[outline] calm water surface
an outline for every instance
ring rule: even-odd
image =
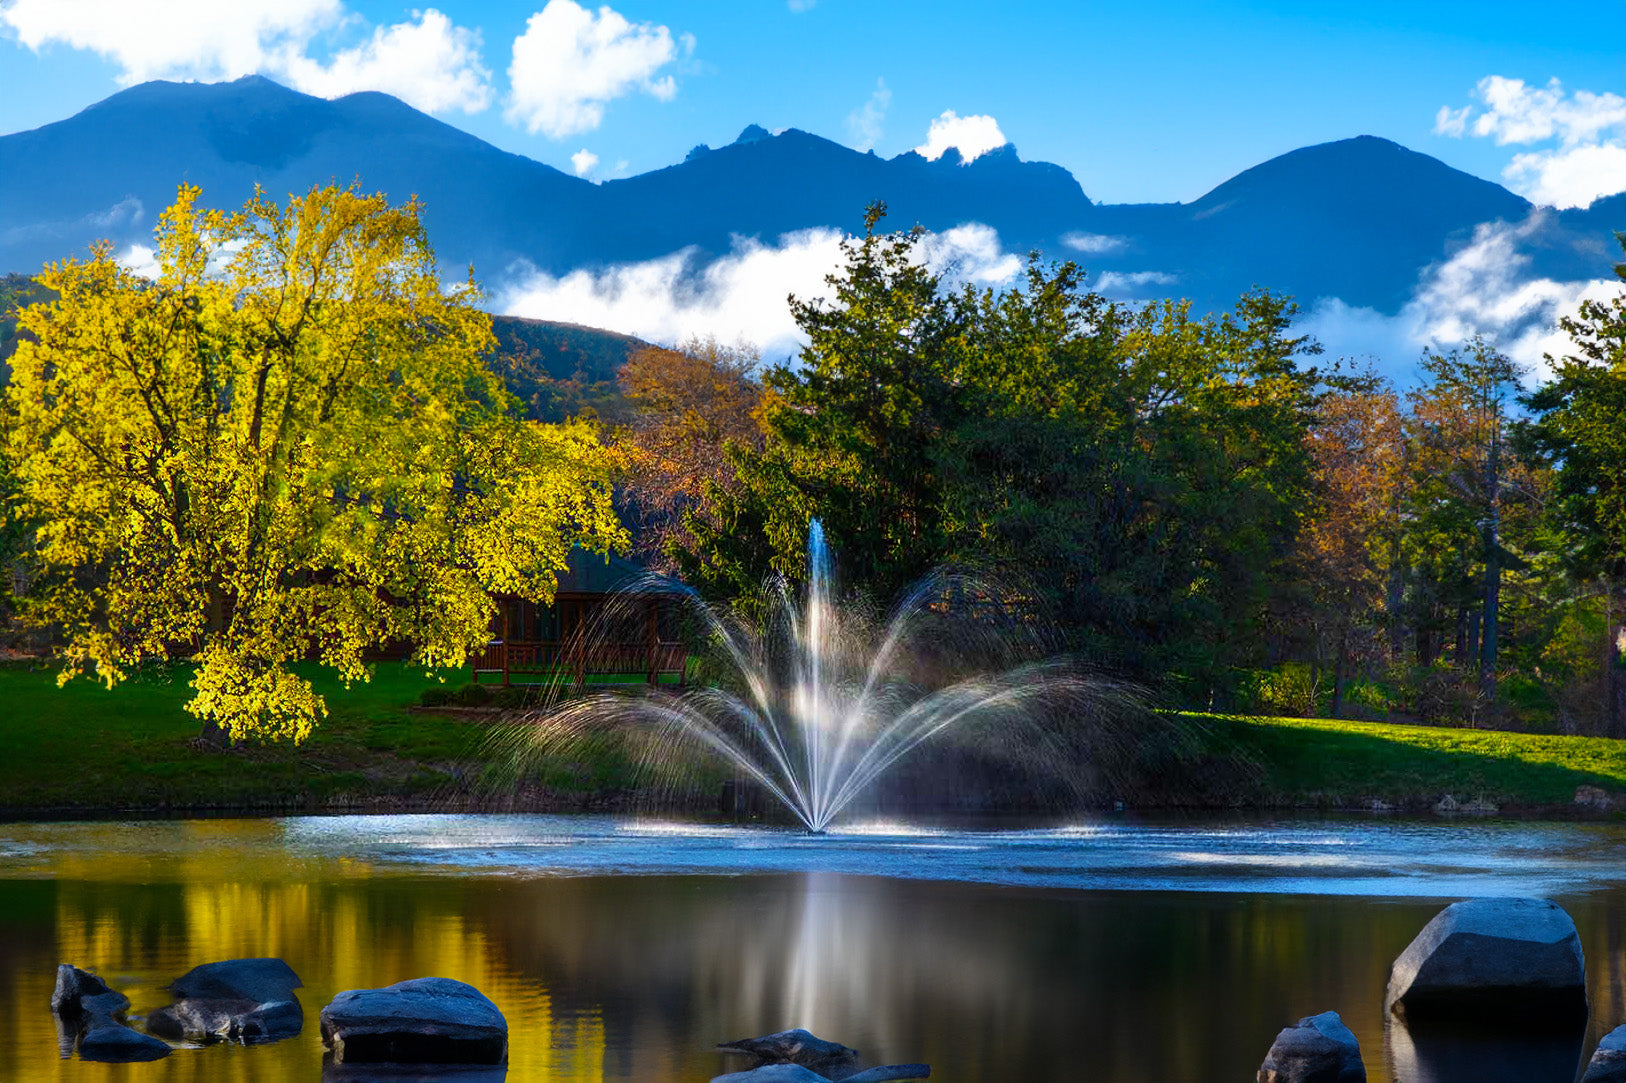
[[[1626,1018],[1626,830],[1609,826],[1359,822],[1139,824],[1119,820],[1047,830],[965,831],[872,824],[829,836],[585,817],[409,816],[0,825],[0,1081],[295,1081],[323,1075],[316,1013],[338,991],[435,974],[474,983],[499,1005],[511,1025],[510,1081],[702,1081],[738,1063],[710,1050],[717,1041],[801,1025],[861,1049],[869,1062],[927,1060],[946,1083],[1026,1080],[1179,1083],[1250,1080],[1277,1029],[1302,1015],[1336,1009],[1360,1038],[1371,1080],[1405,1083],[1570,1083],[1598,1036]],[[1380,1003],[1389,963],[1445,901],[1495,893],[1557,897],[1576,918],[1587,955],[1593,1017],[1585,1036],[1534,1047],[1386,1030]],[[300,1037],[269,1046],[180,1049],[164,1062],[113,1067],[61,1058],[48,1003],[58,961],[95,969],[133,999],[133,1014],[169,1002],[163,985],[200,962],[258,954],[284,957],[303,978],[307,1028]]]

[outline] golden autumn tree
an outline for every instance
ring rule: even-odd
[[[417,207],[341,188],[316,189],[283,205],[259,193],[235,213],[199,209],[197,188],[184,187],[156,230],[156,276],[148,281],[117,263],[104,245],[89,260],[54,264],[38,277],[59,299],[28,308],[4,401],[15,520],[32,524],[38,577],[30,617],[61,629],[66,679],[91,671],[111,686],[141,661],[191,651],[197,662],[188,710],[230,737],[304,738],[326,708],[290,662],[313,657],[348,680],[368,678],[367,650],[404,641],[425,666],[458,666],[486,635],[496,590],[548,601],[573,545],[602,551],[622,537],[610,503],[613,462],[590,425],[545,426],[522,420],[500,382],[481,365],[494,340],[473,283],[448,287],[438,278]]]
[[[761,450],[764,436],[756,418],[764,393],[756,374],[760,353],[749,345],[724,346],[714,338],[692,338],[673,349],[648,347],[632,355],[618,371],[617,381],[635,412],[620,441],[631,466],[625,491],[641,522],[641,547],[647,556],[661,561],[669,542],[693,543],[682,523],[685,512],[708,507],[708,493],[727,489],[734,483],[734,467],[725,450],[732,443],[756,452]]]

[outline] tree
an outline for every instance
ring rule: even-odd
[[[1622,652],[1626,645],[1626,423],[1626,290],[1606,300],[1584,299],[1576,316],[1562,319],[1561,328],[1570,336],[1573,351],[1560,358],[1548,357],[1554,378],[1522,400],[1534,416],[1519,434],[1538,452],[1549,456],[1556,468],[1555,494],[1550,506],[1555,529],[1565,543],[1568,566],[1575,577],[1600,579],[1606,596],[1608,651],[1604,713],[1607,734],[1626,737],[1626,677],[1622,671]],[[1625,263],[1616,265],[1616,275],[1626,280]],[[1626,233],[1616,236],[1626,250]]]
[[[956,310],[914,251],[921,231],[883,235],[875,230],[886,209],[878,203],[867,212],[865,236],[845,242],[846,265],[827,280],[834,294],[830,302],[791,300],[792,313],[808,341],[797,367],[778,366],[767,372],[760,418],[766,444],[760,453],[739,447],[733,456],[739,494],[718,493],[714,512],[685,519],[695,543],[676,554],[683,572],[712,592],[749,596],[770,570],[794,577],[803,574],[809,520],[820,518],[833,547],[879,598],[891,598],[935,566],[946,552],[933,463],[936,442],[950,425],[959,398],[953,385],[954,351],[960,341]]]
[[[1399,528],[1396,496],[1404,482],[1406,458],[1400,400],[1386,381],[1369,373],[1343,380],[1319,401],[1314,424],[1306,435],[1316,484],[1317,509],[1302,532],[1303,564],[1300,571],[1319,612],[1329,615],[1334,665],[1331,714],[1340,716],[1353,632],[1364,616],[1382,608]]]
[[[1430,382],[1412,394],[1412,412],[1417,441],[1415,494],[1430,505],[1423,519],[1437,524],[1436,538],[1427,544],[1436,555],[1455,554],[1455,577],[1462,586],[1458,609],[1463,616],[1478,609],[1470,624],[1478,632],[1465,631],[1459,663],[1474,658],[1483,695],[1493,694],[1499,647],[1500,600],[1503,572],[1511,556],[1502,544],[1502,524],[1507,483],[1515,463],[1506,446],[1512,419],[1509,411],[1518,390],[1518,371],[1507,357],[1477,337],[1463,348],[1444,353],[1430,350],[1422,360]],[[1439,537],[1451,538],[1453,543],[1439,544]]]
[[[5,406],[11,417],[6,449],[16,481],[9,517],[35,527],[34,559],[43,572],[28,607],[32,620],[58,626],[65,640],[63,680],[91,670],[110,686],[140,662],[190,649],[198,661],[188,710],[232,737],[305,737],[326,706],[289,663],[311,656],[349,679],[367,679],[366,651],[404,641],[425,666],[457,666],[488,631],[494,590],[547,599],[573,545],[602,550],[622,537],[609,500],[613,462],[589,425],[544,426],[522,421],[498,380],[479,364],[493,342],[473,284],[443,289],[414,203],[392,208],[383,197],[328,187],[279,205],[259,193],[233,214],[199,209],[197,188],[184,187],[156,230],[158,277],[148,282],[116,263],[104,245],[88,260],[51,265],[39,278],[60,299],[26,309]]]
[[[618,372],[617,383],[633,409],[633,418],[619,440],[630,464],[624,492],[639,521],[635,541],[638,550],[658,559],[670,548],[683,548],[693,543],[683,524],[684,513],[693,507],[705,515],[715,512],[707,491],[726,491],[734,485],[734,471],[725,450],[732,443],[748,451],[760,451],[763,442],[756,416],[762,400],[762,386],[755,375],[760,353],[748,344],[730,347],[711,339],[694,338],[672,350],[649,346],[630,357]]]

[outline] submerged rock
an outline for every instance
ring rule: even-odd
[[[169,985],[176,1002],[147,1015],[147,1026],[154,1034],[194,1041],[228,1040],[249,1043],[272,1041],[297,1035],[302,1030],[303,1010],[294,991],[303,984],[287,963],[277,957],[224,960],[199,966]]]
[[[1330,1011],[1306,1018],[1280,1031],[1257,1074],[1257,1083],[1364,1083],[1367,1077],[1357,1040],[1335,1012]]]
[[[714,1077],[710,1083],[833,1083],[829,1078],[798,1064],[783,1062],[761,1066],[747,1071],[726,1074]]]
[[[167,1056],[173,1051],[166,1042],[130,1028],[120,1018],[129,1005],[128,998],[109,987],[98,977],[71,965],[63,964],[58,967],[57,980],[51,1001],[52,1010],[57,1020],[59,1053],[66,1058],[77,1049],[81,1059],[106,1062],[152,1061]]]
[[[507,1059],[507,1023],[495,1005],[474,987],[451,979],[429,977],[400,982],[386,988],[342,991],[320,1014],[322,1040],[331,1050],[334,1063],[373,1063],[500,1064]]]
[[[97,1021],[88,1027],[78,1041],[79,1056],[85,1060],[111,1062],[150,1061],[167,1057],[172,1051],[170,1046],[159,1038],[139,1032],[123,1024],[111,1021]]]
[[[1409,1017],[1504,1017],[1522,1024],[1563,1022],[1586,1017],[1585,968],[1581,945],[1572,919],[1562,908],[1547,900],[1526,898],[1475,899],[1452,904],[1433,919],[1393,963],[1385,999],[1386,1009]]]
[[[1626,1083],[1626,1025],[1622,1025],[1609,1033],[1601,1040],[1589,1062],[1581,1083]]]
[[[804,1029],[796,1028],[757,1038],[743,1039],[722,1043],[717,1049],[727,1052],[736,1052],[756,1056],[766,1065],[786,1064],[799,1065],[828,1075],[832,1070],[851,1069],[857,1061],[858,1051],[840,1044],[819,1038]]]
[[[887,1081],[922,1080],[929,1078],[931,1074],[930,1066],[922,1063],[879,1066],[847,1077],[841,1083],[887,1083]]]

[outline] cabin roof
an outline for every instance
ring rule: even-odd
[[[608,594],[634,586],[650,577],[650,570],[636,561],[613,554],[600,554],[576,546],[569,555],[567,569],[559,574],[556,594]]]

